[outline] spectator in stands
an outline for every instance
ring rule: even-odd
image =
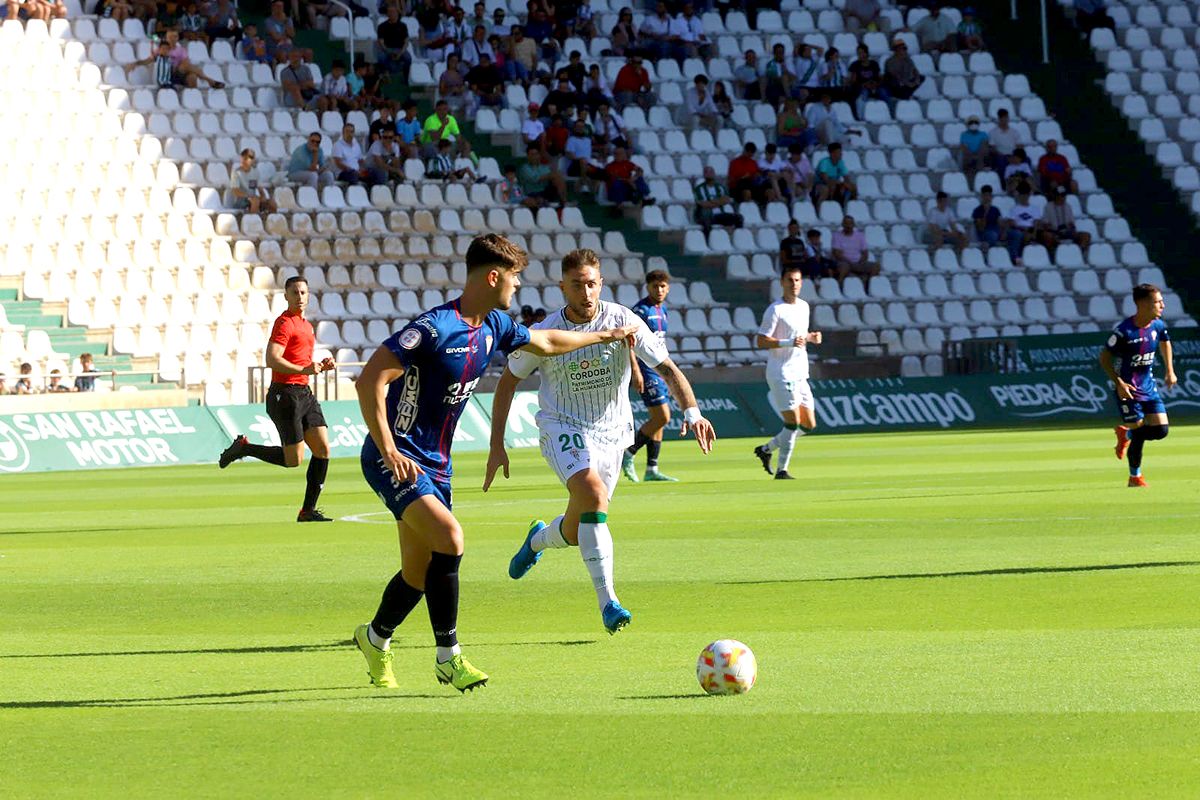
[[[1041,218],[1036,225],[1038,239],[1053,257],[1058,245],[1064,243],[1075,243],[1082,249],[1086,249],[1090,244],[1090,234],[1076,229],[1074,214],[1071,207],[1067,202],[1067,188],[1057,184],[1052,191],[1052,201],[1046,204]]]
[[[322,135],[314,131],[308,135],[305,143],[297,147],[291,155],[288,167],[288,177],[291,181],[314,188],[331,185],[334,181],[334,175],[328,163],[324,152],[321,147]]]
[[[950,206],[948,194],[942,190],[936,193],[935,204],[928,210],[926,231],[928,242],[932,250],[938,249],[947,243],[953,245],[959,254],[966,248],[968,241],[966,234],[958,223],[954,209]]]
[[[1039,216],[1036,210],[1030,203],[1032,188],[1028,182],[1022,181],[1017,187],[1017,197],[1016,202],[1002,223],[1002,237],[1006,239],[1011,260],[1014,265],[1021,266],[1023,247],[1034,239]]]
[[[821,143],[826,144],[842,140],[848,135],[861,135],[861,130],[845,127],[832,103],[832,98],[828,91],[822,90],[819,102],[810,104],[804,109],[809,128]]]
[[[619,71],[613,86],[616,101],[621,108],[631,103],[635,103],[645,110],[649,109],[657,101],[652,90],[648,71],[642,65],[642,58],[638,55],[631,55],[624,66]]]
[[[504,8],[496,8],[493,13],[490,33],[500,37],[503,43],[507,44],[513,33],[514,26],[506,22],[506,12]]]
[[[541,9],[534,9],[529,12],[527,23],[524,29],[525,36],[532,40],[537,45],[542,59],[546,60],[552,69],[560,56],[560,47],[554,36],[554,27],[546,12]]]
[[[638,35],[641,48],[648,56],[656,61],[668,57],[674,57],[675,53],[671,41],[671,20],[668,14],[666,4],[660,1],[656,5],[654,14],[648,14],[644,19]]]
[[[657,201],[653,197],[640,167],[630,160],[626,149],[619,147],[615,149],[613,159],[604,167],[607,178],[607,198],[617,212],[626,203],[630,202],[644,206],[652,205]]]
[[[1020,144],[1019,135],[1016,129],[1010,126],[1008,109],[1002,108],[997,111],[997,122],[988,133],[988,142],[991,155],[991,168],[1002,176],[1009,162],[1009,158]]]
[[[634,22],[632,9],[625,7],[620,10],[617,21],[610,33],[611,55],[619,57],[626,57],[639,50],[638,34]]]
[[[297,49],[293,49],[288,52],[288,65],[281,70],[280,78],[283,101],[285,106],[308,109],[317,107],[318,101],[318,93],[310,66],[303,63],[301,52]]]
[[[554,108],[560,113],[565,113],[568,109],[582,107],[581,97],[571,83],[568,73],[564,70],[559,70],[557,77],[557,86],[548,93],[542,104],[542,116],[547,116],[551,114],[550,109]]]
[[[383,84],[385,80],[385,76],[379,72],[373,64],[368,63],[362,55],[355,60],[353,71],[347,75],[347,80],[351,94],[358,108],[368,111],[392,105],[391,101],[387,100],[382,96]]]
[[[706,75],[697,75],[694,79],[694,85],[687,90],[685,97],[685,106],[686,120],[689,126],[707,129],[715,135],[722,125],[722,117],[708,89],[709,82]]]
[[[396,135],[394,131],[384,130],[378,140],[373,143],[367,151],[366,165],[372,174],[371,180],[377,183],[382,183],[394,181],[398,183],[405,179],[403,164],[405,159],[396,141]]]
[[[517,176],[517,167],[509,162],[503,169],[503,179],[498,185],[498,190],[500,202],[511,207],[524,207],[534,210],[545,204],[541,198],[533,198],[526,195]]]
[[[171,48],[170,44],[164,39],[159,41],[155,52],[146,58],[135,61],[125,65],[124,70],[126,76],[137,67],[152,64],[155,85],[161,89],[196,87],[196,80],[194,76],[187,75],[176,69],[170,54]]]
[[[792,269],[800,269],[805,272],[805,277],[818,277],[810,273],[808,269],[809,261],[806,242],[801,235],[799,222],[793,218],[787,223],[787,236],[780,242],[779,265],[780,272],[784,273]]]
[[[1072,177],[1072,169],[1068,160],[1058,150],[1058,142],[1052,139],[1046,142],[1046,153],[1039,159],[1037,170],[1041,185],[1041,189],[1044,194],[1053,197],[1056,189],[1061,186],[1074,194],[1078,194],[1078,184]]]
[[[1017,147],[1009,157],[1009,162],[1004,171],[1003,175],[1008,193],[1014,196],[1019,193],[1020,187],[1030,185],[1035,179],[1033,168],[1023,147]]]
[[[346,123],[342,129],[342,136],[333,143],[331,156],[333,164],[333,170],[338,181],[353,185],[370,178],[370,174],[364,163],[365,155],[363,148],[354,135],[356,131],[354,124]]]
[[[441,102],[446,102],[448,107],[457,113],[461,113],[466,107],[466,98],[467,88],[464,69],[457,53],[451,51],[446,60],[446,67],[439,79],[438,94]]]
[[[419,10],[416,15],[419,26],[417,44],[428,59],[434,62],[444,61],[447,55],[452,49],[455,41],[449,30],[452,23],[444,23],[441,15],[437,10],[426,7]]]
[[[604,77],[598,64],[591,64],[584,82],[584,90],[585,94],[584,101],[590,111],[594,114],[602,104],[611,105],[614,100],[612,93]]]
[[[79,392],[90,392],[95,390],[96,370],[92,354],[86,352],[79,355],[79,370],[74,382],[74,391]]]
[[[793,67],[786,55],[786,50],[783,44],[776,43],[773,48],[772,58],[765,66],[763,71],[764,79],[764,96],[767,102],[774,106],[778,106],[780,99],[792,93],[796,85],[796,75],[793,71]]]
[[[826,200],[832,200],[843,204],[857,197],[857,186],[850,176],[847,165],[842,157],[842,146],[835,141],[829,146],[828,155],[819,162],[816,169],[814,190],[815,200],[818,206]]]
[[[450,112],[449,104],[444,100],[439,100],[435,106],[435,111],[425,121],[422,127],[421,144],[426,157],[430,154],[436,152],[437,143],[443,139],[448,139],[453,143],[461,135],[457,120]]]
[[[404,117],[394,122],[393,126],[398,136],[398,144],[403,150],[406,158],[417,158],[419,154],[419,141],[422,130],[422,124],[417,115],[418,108],[415,101],[409,100],[404,104]]]
[[[535,324],[543,321],[547,318],[547,313],[545,309],[540,307],[534,311],[534,320]]]
[[[521,323],[527,327],[535,324],[534,311],[533,307],[529,305],[523,305],[520,310],[520,315]]]
[[[576,93],[582,94],[584,90],[584,82],[587,76],[587,68],[582,61],[582,53],[577,50],[573,50],[569,55],[567,65],[560,69],[560,74],[565,72],[571,85]]]
[[[985,46],[982,34],[983,27],[976,17],[974,8],[968,6],[962,10],[962,18],[957,29],[958,50],[972,53],[983,50]]]
[[[521,134],[523,143],[526,147],[535,146],[543,149],[545,145],[545,125],[539,115],[540,107],[538,103],[530,103],[528,107],[528,115],[522,126]]]
[[[522,28],[514,25],[505,61],[505,78],[510,81],[519,81],[527,85],[531,77],[535,73],[538,60],[538,46],[533,40],[526,37]]]
[[[487,17],[485,4],[481,2],[476,2],[473,7],[473,14],[467,21],[473,31],[475,27],[482,26],[485,31],[485,35],[490,35],[492,32],[492,23]]]
[[[973,185],[975,178],[979,171],[987,169],[990,159],[990,152],[988,134],[980,129],[980,121],[977,116],[973,115],[968,118],[966,130],[961,134],[959,147],[961,168],[967,179],[969,185]]]
[[[866,103],[870,100],[890,101],[890,96],[883,84],[883,72],[878,62],[870,57],[868,48],[860,44],[857,48],[857,59],[850,64],[847,96],[852,102],[857,119],[862,119],[865,111]]]
[[[835,101],[852,101],[853,99],[847,86],[847,70],[841,59],[839,51],[835,47],[831,47],[826,51],[820,79],[822,92],[828,94]]]
[[[48,23],[55,18],[65,18],[67,14],[66,6],[59,0],[24,0],[23,4],[25,13],[28,19],[36,19]],[[18,15],[10,10],[9,19],[19,19]],[[20,9],[22,4],[18,1],[15,6]],[[10,9],[14,5],[10,3]]]
[[[449,140],[443,139],[438,144],[437,154],[429,159],[426,165],[425,175],[427,179],[438,180],[448,182],[456,180],[466,183],[473,183],[477,181],[477,177],[472,169],[468,167],[457,167],[452,152],[452,144]]]
[[[882,15],[879,0],[846,0],[842,10],[843,26],[846,31],[856,34],[875,31],[882,31],[886,33],[890,27],[886,19]]]
[[[345,73],[346,69],[344,61],[336,59],[332,62],[330,71],[322,79],[320,93],[317,98],[317,110],[322,111],[339,111],[344,114],[355,108],[356,104],[351,94],[349,86]]]
[[[188,57],[187,48],[180,43],[178,30],[168,30],[162,39],[170,45],[170,57],[176,71],[188,78],[206,82],[210,87],[219,89],[224,88],[225,84],[217,80],[209,78],[204,74],[202,69],[191,62]],[[194,82],[188,84],[194,86]]]
[[[601,103],[593,119],[594,135],[598,155],[605,156],[612,147],[629,147],[628,138],[624,121],[622,117],[606,103]]]
[[[788,97],[783,100],[783,106],[776,118],[776,141],[779,146],[787,149],[798,146],[807,150],[815,146],[817,142],[817,136],[808,125],[807,118],[800,112],[796,99],[792,97]]]
[[[594,18],[594,11],[590,4],[590,0],[581,0],[576,8],[574,18],[568,22],[568,35],[573,34],[583,39],[589,43],[597,34]]]
[[[980,204],[972,211],[972,220],[976,235],[976,239],[986,248],[998,244],[1003,236],[1010,234],[1018,238],[1017,247],[1019,248],[1020,233],[1014,229],[1006,232],[1002,227],[1002,216],[1000,210],[993,205],[993,189],[991,185],[984,185],[980,192]]]
[[[398,7],[394,5],[388,5],[386,19],[377,26],[376,61],[387,74],[399,73],[403,76],[407,76],[413,58],[409,50],[409,31],[407,25],[401,20]]]
[[[798,40],[794,49],[792,63],[792,72],[795,82],[791,89],[790,94],[800,100],[802,104],[808,102],[816,96],[822,84],[822,78],[825,67],[825,63],[822,57],[824,49]]]
[[[803,148],[799,145],[792,145],[789,149],[789,156],[785,166],[785,175],[792,190],[792,198],[797,199],[810,196],[814,186],[815,172]]]
[[[739,98],[750,100],[761,100],[763,96],[763,87],[764,73],[758,62],[757,52],[753,50],[745,50],[745,61],[734,70],[733,75],[735,92]]]
[[[556,114],[552,117],[550,125],[546,130],[544,150],[545,155],[552,159],[563,155],[567,141],[570,135],[570,131],[567,127],[564,115]]]
[[[524,194],[527,198],[536,198],[543,204],[564,205],[566,200],[566,186],[564,177],[543,159],[542,151],[538,147],[530,146],[527,150],[527,161],[519,168],[517,175]]]
[[[776,144],[770,143],[765,146],[763,155],[758,159],[758,167],[760,173],[775,196],[789,203],[794,196],[795,187],[790,180],[791,172],[786,163],[778,154],[778,148]]]
[[[242,58],[253,63],[272,64],[273,60],[269,54],[266,41],[258,35],[257,25],[250,23],[245,26],[241,43]]]
[[[685,2],[680,13],[672,20],[670,30],[675,50],[675,56],[681,62],[687,58],[698,58],[706,61],[712,56],[712,47],[705,33],[701,18],[695,14],[693,3]]]
[[[254,214],[263,212],[274,213],[277,209],[267,190],[263,185],[256,164],[256,155],[253,149],[247,148],[241,151],[239,166],[233,170],[227,205],[233,208],[248,211]]]
[[[1115,20],[1106,11],[1107,0],[1074,0],[1075,17],[1076,23],[1086,34],[1097,28],[1104,28],[1115,31]]]
[[[201,14],[196,0],[190,0],[185,4],[184,11],[177,20],[177,25],[181,40],[186,41],[198,41],[203,43],[207,46],[209,42],[209,38],[204,31],[206,20]]]
[[[765,178],[760,171],[757,158],[757,145],[753,142],[747,142],[741,154],[730,161],[727,180],[729,190],[738,202],[754,201],[761,205],[777,199],[772,193]]]
[[[907,50],[907,45],[901,37],[893,40],[892,55],[884,64],[884,86],[894,100],[909,100],[926,79],[920,73]]]
[[[564,171],[567,177],[578,178],[580,191],[587,193],[594,193],[597,182],[604,179],[605,175],[602,164],[593,161],[593,139],[584,120],[578,117],[574,122],[563,149]]]
[[[833,257],[836,263],[838,281],[841,285],[847,276],[853,274],[865,280],[880,273],[879,263],[870,260],[865,235],[862,231],[855,228],[855,221],[851,215],[845,215],[841,228],[834,232],[832,240]]]
[[[931,9],[929,14],[917,22],[912,29],[918,40],[921,50],[925,52],[955,52],[958,46],[957,27],[950,17],[942,14],[938,5],[934,5]]]
[[[264,19],[263,24],[268,55],[278,64],[288,60],[290,51],[294,49],[295,28],[292,19],[285,14],[283,0],[276,0],[271,3],[269,16]]]
[[[72,391],[71,387],[66,386],[61,383],[62,379],[61,369],[55,368],[50,371],[49,385],[46,390],[47,393],[68,393]]]
[[[744,224],[744,217],[736,211],[728,191],[716,178],[715,168],[706,165],[703,170],[703,179],[694,186],[695,208],[694,219],[697,224],[701,225],[706,236],[715,224],[731,228],[741,228]]]
[[[34,393],[31,376],[32,372],[32,365],[28,362],[23,362],[19,368],[19,372],[20,376],[14,384],[11,394],[26,395]]]
[[[503,78],[499,70],[492,62],[491,56],[487,53],[482,53],[478,65],[474,66],[467,74],[465,79],[471,91],[471,95],[469,99],[469,113],[473,114],[482,106],[494,108],[504,108],[505,100],[502,92],[503,86]]]
[[[487,40],[487,31],[485,26],[481,24],[476,24],[473,29],[471,37],[464,42],[460,50],[462,62],[470,69],[480,64],[482,57],[485,53],[494,64],[496,55],[491,45]]]
[[[133,4],[124,0],[98,0],[94,8],[94,13],[99,17],[109,17],[117,21],[122,22],[136,13]],[[21,0],[7,0],[8,13],[7,19],[18,20],[21,8]],[[7,393],[0,388],[0,394]]]
[[[806,255],[807,261],[806,274],[814,278],[837,277],[837,261],[825,254],[821,231],[815,228],[810,228],[806,233]]]
[[[450,19],[444,22],[446,32],[452,41],[453,50],[461,55],[463,47],[473,34],[473,26],[465,19],[465,10],[460,6],[453,6],[450,10]]]
[[[208,4],[206,8],[205,33],[211,39],[228,39],[237,41],[242,34],[242,26],[237,14],[237,9],[230,0],[216,0],[215,2]]]
[[[712,87],[712,99],[724,123],[730,123],[733,111],[733,99],[729,94],[723,81],[715,81]]]

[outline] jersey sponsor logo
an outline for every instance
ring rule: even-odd
[[[419,367],[410,367],[403,376],[403,388],[397,401],[396,418],[394,429],[395,435],[406,436],[416,423],[420,390],[420,378]]]
[[[436,341],[439,334],[437,329],[433,322],[427,317],[422,316],[415,320],[413,324],[424,328],[429,334],[429,336],[432,341]]]
[[[475,387],[478,383],[479,377],[466,383],[457,382],[447,385],[447,393],[444,398],[444,403],[448,405],[457,405],[466,402],[471,396]]]
[[[399,339],[400,346],[407,350],[411,350],[417,347],[420,343],[422,339],[421,331],[411,328],[402,332]]]
[[[477,349],[472,346],[465,346],[461,347],[446,348],[444,351],[445,354],[457,354],[474,353]]]

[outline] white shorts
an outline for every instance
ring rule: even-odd
[[[784,377],[768,375],[767,379],[769,391],[769,399],[772,406],[777,412],[789,411],[801,406],[812,409],[815,405],[808,379],[797,379],[789,380]]]
[[[551,425],[542,428],[540,434],[541,452],[564,486],[571,477],[580,472],[589,469],[596,471],[607,490],[610,500],[618,481],[624,449],[617,446],[602,445],[590,440],[580,429],[568,426]]]

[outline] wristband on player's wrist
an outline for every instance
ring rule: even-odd
[[[777,340],[778,347],[783,348],[794,348],[795,344],[794,340]]]
[[[687,424],[694,424],[702,418],[702,415],[698,407],[695,406],[685,409],[683,414],[684,420]]]

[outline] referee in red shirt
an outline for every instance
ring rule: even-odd
[[[315,506],[326,478],[330,454],[326,423],[318,402],[309,386],[309,377],[336,368],[333,359],[328,357],[318,364],[313,361],[315,338],[313,325],[304,317],[309,295],[307,282],[300,276],[287,279],[284,289],[289,308],[274,322],[266,353],[266,365],[272,369],[272,382],[267,392],[266,411],[278,430],[283,447],[253,444],[242,434],[220,455],[219,465],[223,470],[232,462],[248,456],[275,465],[292,468],[302,464],[305,443],[313,455],[307,471],[307,486],[302,507],[297,518],[297,522],[319,522],[332,521]]]

